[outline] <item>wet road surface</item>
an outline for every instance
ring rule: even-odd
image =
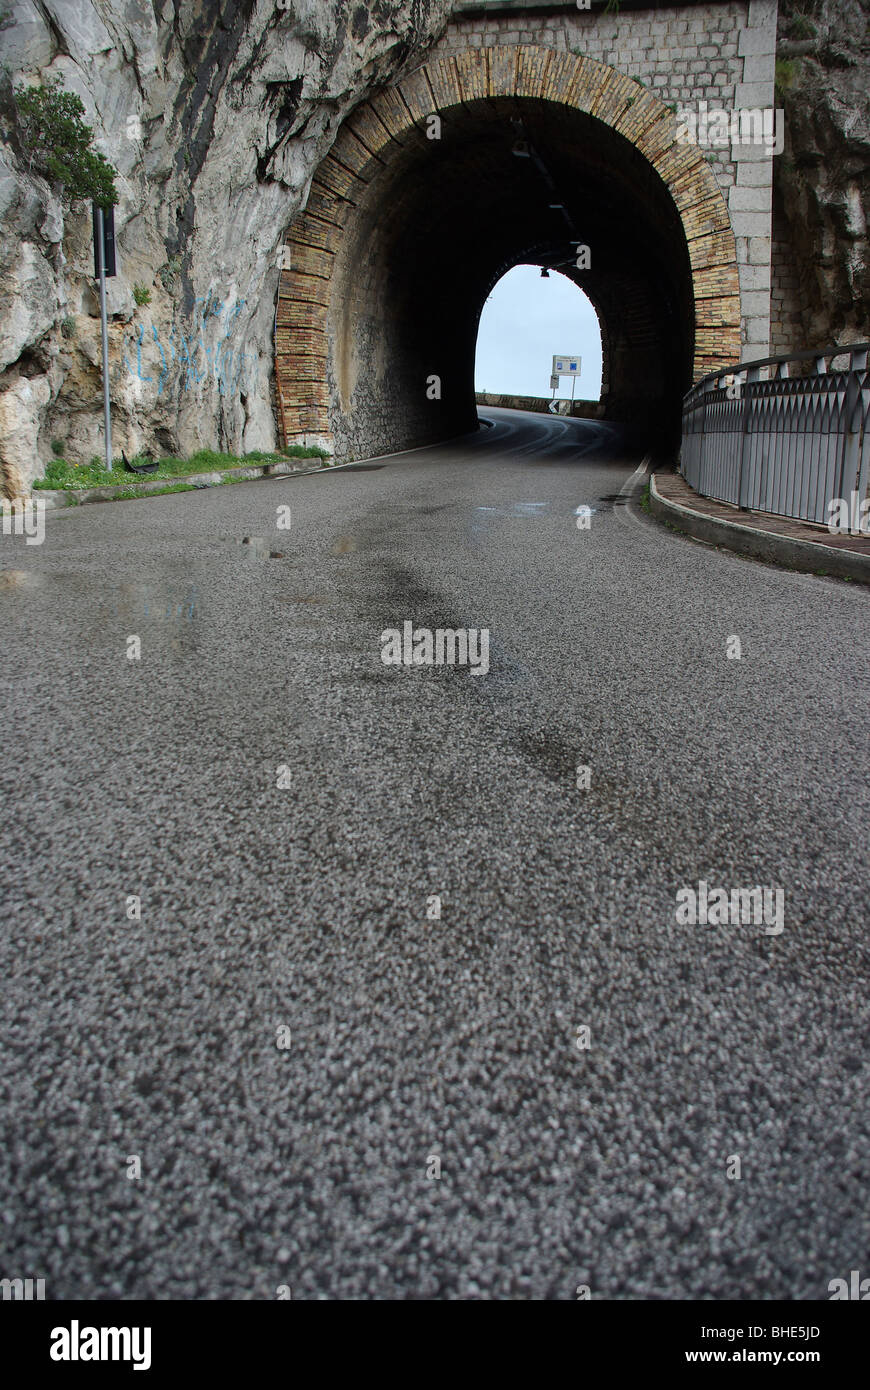
[[[80,509],[50,517],[43,547],[0,537],[0,671],[4,700],[3,812],[1,1274],[46,1278],[48,1298],[260,1298],[399,1297],[573,1299],[584,1284],[595,1298],[826,1298],[828,1281],[868,1265],[868,632],[866,592],[697,546],[657,525],[626,499],[636,467],[610,426],[488,409],[489,427],[450,445],[309,476]],[[424,628],[489,630],[489,670],[383,664],[382,632]],[[702,882],[728,890],[763,885],[784,892],[783,926],[677,923],[677,894]]]

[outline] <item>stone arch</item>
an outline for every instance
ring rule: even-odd
[[[633,79],[595,60],[536,45],[469,49],[428,62],[395,85],[377,92],[350,115],[314,176],[306,209],[292,224],[285,239],[289,255],[280,276],[275,335],[278,426],[284,442],[333,441],[338,427],[341,454],[366,447],[346,426],[361,367],[353,352],[384,385],[378,342],[351,344],[348,330],[363,279],[369,304],[379,303],[390,283],[390,272],[369,253],[420,188],[427,117],[470,113],[484,132],[506,102],[516,111],[566,112],[608,141],[609,167],[617,162],[614,151],[630,147],[634,163],[622,180],[642,182],[663,216],[673,216],[670,240],[682,240],[686,264],[683,342],[691,335],[681,388],[740,357],[740,304],[735,242],[725,201],[707,161],[696,146],[677,142],[675,115]],[[645,350],[645,370],[654,375],[663,353],[653,339],[651,309],[642,302],[657,293],[655,275],[619,274],[617,269],[589,289],[580,274],[575,280],[595,302],[603,325],[609,310],[621,323],[636,320],[632,342]],[[368,434],[386,449],[427,442],[427,428],[410,422],[405,438],[385,419],[381,438],[374,418]],[[428,432],[432,439],[457,431],[461,418],[471,425],[466,413],[446,413]],[[468,325],[463,326],[463,352],[467,355]],[[392,178],[388,200],[378,192]],[[625,403],[617,392],[614,409]],[[416,184],[407,174],[416,167]]]

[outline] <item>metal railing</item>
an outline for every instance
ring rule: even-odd
[[[857,492],[859,502],[867,496],[870,467],[870,375],[868,371],[869,343],[765,358],[712,373],[700,380],[684,398],[680,472],[699,494],[749,509],[760,510],[824,524],[830,518],[829,501]]]

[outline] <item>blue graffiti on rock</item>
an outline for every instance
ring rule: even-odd
[[[164,344],[156,326],[150,325],[150,333],[142,323],[124,337],[122,356],[124,368],[141,382],[156,382],[158,398],[168,385],[187,391],[209,378],[214,378],[222,397],[247,391],[250,367],[256,354],[244,352],[244,343],[237,341],[238,321],[247,300],[221,299],[210,293],[195,300],[195,331],[187,333],[179,323],[173,323]]]

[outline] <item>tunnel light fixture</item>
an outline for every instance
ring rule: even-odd
[[[525,140],[517,140],[512,148],[512,154],[517,157],[530,158],[531,154],[529,143]]]
[[[555,210],[564,210],[564,204],[560,202],[549,202],[549,208]]]
[[[544,266],[541,270],[541,278],[549,278],[549,270]]]

